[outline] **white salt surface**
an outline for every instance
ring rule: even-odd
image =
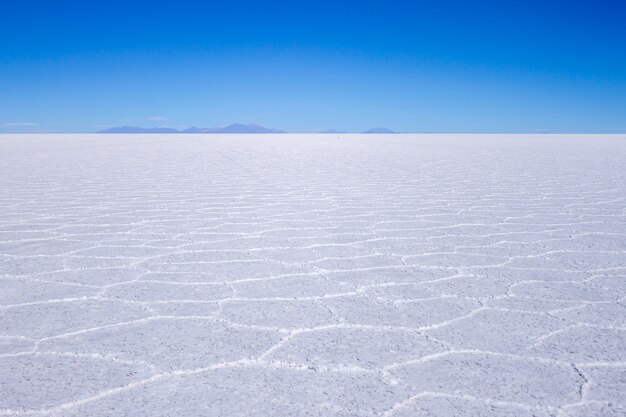
[[[626,136],[252,135],[143,135],[0,135],[0,416],[387,416],[586,417],[626,416]]]

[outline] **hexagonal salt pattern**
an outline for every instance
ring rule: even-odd
[[[603,417],[626,416],[626,136],[376,136],[342,135],[214,136],[0,135],[0,416],[310,416]]]

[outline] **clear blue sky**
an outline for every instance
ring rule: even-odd
[[[398,131],[435,132],[626,132],[626,1],[503,1],[305,1],[129,1],[1,0],[0,5],[0,131],[44,131],[89,132],[117,125],[205,127],[244,121],[300,133],[330,128],[358,131],[381,125]]]

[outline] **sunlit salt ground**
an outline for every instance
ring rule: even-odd
[[[0,415],[109,416],[514,416],[624,416],[626,412],[626,136],[610,136],[295,136],[68,136],[0,136]]]

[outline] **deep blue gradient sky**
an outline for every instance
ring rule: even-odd
[[[381,125],[401,132],[626,132],[626,1],[449,1],[222,1],[61,1],[0,0],[0,131],[41,131],[92,132],[116,125],[203,127],[248,122],[300,133],[330,128],[358,131]]]

